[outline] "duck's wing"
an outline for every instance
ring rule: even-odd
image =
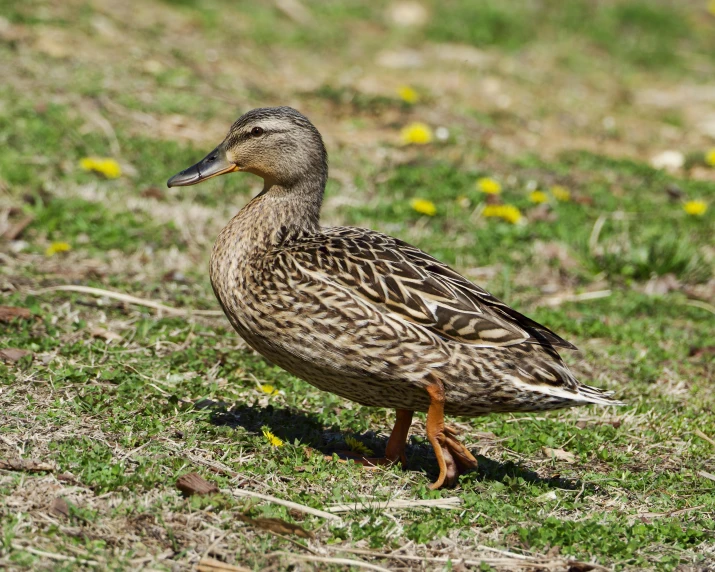
[[[514,310],[446,265],[415,247],[399,240],[371,230],[351,228],[331,228],[283,244],[275,254],[278,258],[289,257],[293,259],[286,265],[302,269],[307,273],[335,283],[376,306],[380,310],[419,325],[446,339],[464,343],[485,346],[507,346],[523,343],[539,344],[548,347],[576,349],[574,345],[566,341],[552,331]]]

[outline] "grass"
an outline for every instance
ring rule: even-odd
[[[701,28],[697,25],[697,16],[680,5],[670,2],[611,2],[595,3],[584,0],[575,0],[567,3],[553,2],[499,2],[486,0],[477,2],[463,1],[447,1],[443,7],[434,4],[436,16],[431,22],[427,35],[438,41],[463,42],[479,46],[497,46],[507,49],[523,49],[544,41],[553,41],[555,37],[572,41],[576,35],[583,47],[595,56],[610,57],[614,62],[637,67],[671,67],[682,63],[679,57],[679,45],[685,42],[691,43],[691,48],[706,55],[712,44],[705,27]]]
[[[391,22],[389,3],[304,1],[309,20],[300,25],[273,4],[172,2],[115,6],[38,2],[4,4],[1,55],[13,63],[0,90],[0,235],[28,215],[34,218],[17,240],[0,242],[0,305],[27,307],[34,317],[0,325],[0,348],[23,348],[33,355],[0,366],[0,460],[19,457],[55,463],[52,474],[0,470],[0,566],[12,569],[192,569],[204,555],[255,569],[284,569],[302,555],[361,559],[387,568],[416,565],[388,553],[427,558],[452,557],[452,563],[425,562],[422,569],[456,568],[459,558],[483,562],[482,568],[513,569],[514,563],[497,565],[492,548],[541,559],[566,571],[569,557],[618,570],[684,570],[710,566],[715,558],[715,490],[712,440],[715,436],[712,230],[715,171],[698,159],[712,143],[699,127],[707,108],[679,92],[711,86],[713,22],[696,2],[428,3],[425,27],[401,27]],[[356,405],[315,389],[251,353],[222,317],[170,316],[107,299],[42,289],[65,283],[119,291],[180,308],[217,310],[206,269],[212,241],[226,221],[261,188],[256,178],[234,175],[185,189],[164,189],[165,180],[212,149],[238,114],[254,106],[289,103],[305,111],[327,137],[332,172],[324,208],[325,222],[374,227],[420,246],[581,348],[564,356],[581,381],[616,391],[627,406],[456,420],[480,465],[453,490],[429,491],[437,466],[418,414],[410,437],[407,472],[396,468],[368,471],[323,457],[352,446],[382,453],[395,413]],[[231,495],[239,487],[324,510],[333,503],[459,497],[460,509],[359,509],[331,522],[272,503]],[[486,198],[474,183],[485,175],[502,182],[501,201],[518,206],[526,221],[518,225],[482,216]],[[425,147],[400,146],[399,129],[413,120],[448,129],[448,138]],[[242,515],[285,519],[315,533],[315,539],[280,536],[241,521]],[[174,486],[178,476],[196,471],[223,490],[211,497],[183,499]],[[122,167],[122,176],[112,181],[78,167],[84,156],[114,157]],[[650,167],[650,156],[673,147],[687,155],[687,166],[671,174]],[[434,217],[419,215],[409,204],[414,197],[432,201],[438,209]],[[711,206],[703,216],[687,215],[682,203],[699,198]],[[396,88],[410,84],[423,96],[416,105],[401,101]],[[643,103],[653,88],[671,98],[664,108]],[[383,67],[378,63],[406,52],[413,58],[405,67]],[[604,298],[569,302],[570,295],[609,290]],[[549,196],[547,205],[532,204],[528,194],[537,187]],[[56,497],[66,499],[68,516],[49,510]],[[46,256],[52,242],[68,242],[70,251]],[[566,450],[573,462],[551,458],[543,448]],[[558,201],[551,190],[558,184],[570,190],[570,200]],[[264,434],[268,430],[284,443],[276,448]],[[313,564],[316,569],[342,569],[341,565]]]

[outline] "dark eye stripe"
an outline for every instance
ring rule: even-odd
[[[252,131],[245,131],[235,134],[230,137],[228,141],[228,145],[231,146],[235,145],[238,143],[254,137]],[[279,133],[284,133],[289,130],[283,129],[272,129],[270,130],[263,128],[263,132],[261,136],[263,137]]]

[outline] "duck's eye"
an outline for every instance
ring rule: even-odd
[[[253,128],[252,127],[251,134],[252,136],[257,137],[263,134],[264,132],[263,128],[257,126]]]

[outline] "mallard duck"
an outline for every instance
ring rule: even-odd
[[[546,327],[517,312],[437,259],[409,244],[373,230],[348,227],[323,228],[318,221],[328,173],[327,153],[320,133],[306,117],[288,106],[250,110],[232,125],[224,141],[199,162],[167,180],[168,187],[192,185],[223,174],[241,170],[263,178],[264,189],[239,212],[220,233],[211,252],[210,277],[214,292],[230,323],[249,346],[271,362],[320,389],[364,405],[397,409],[396,423],[389,438],[384,458],[371,460],[377,463],[406,463],[405,448],[414,411],[427,412],[426,434],[438,460],[439,476],[430,488],[454,485],[462,472],[477,467],[477,460],[457,438],[457,431],[445,424],[444,414],[471,417],[494,412],[520,412],[549,410],[591,403],[603,405],[618,405],[609,392],[579,383],[556,351],[576,348]]]

